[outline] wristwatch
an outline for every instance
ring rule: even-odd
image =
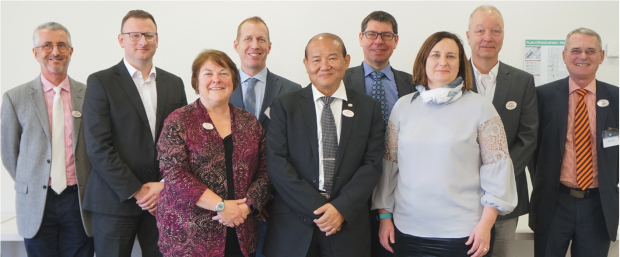
[[[251,200],[248,199],[245,203],[249,208],[250,212],[250,213],[254,212],[255,209],[252,204]]]
[[[216,204],[215,209],[216,213],[217,212],[223,211],[225,206],[223,197],[222,200]]]

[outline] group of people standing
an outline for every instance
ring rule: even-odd
[[[535,88],[533,75],[498,61],[504,35],[502,14],[494,6],[480,6],[472,12],[466,34],[472,55],[469,60],[459,36],[443,31],[430,35],[417,53],[412,74],[394,69],[388,62],[399,41],[397,21],[383,10],[370,13],[362,22],[358,38],[365,57],[361,65],[350,68],[350,58],[340,37],[326,32],[309,39],[303,61],[311,84],[305,87],[273,73],[265,65],[271,46],[267,24],[259,17],[250,17],[239,24],[233,47],[240,57],[239,67],[222,51],[208,49],[198,54],[192,65],[191,85],[200,98],[188,105],[182,79],[153,65],[158,39],[154,16],[142,10],[132,10],[123,18],[118,41],[126,55],[116,66],[91,74],[84,85],[69,78],[67,72],[73,50],[68,29],[55,22],[45,23],[35,29],[33,54],[41,66],[41,76],[4,94],[1,112],[2,162],[15,181],[18,226],[29,256],[113,256],[130,256],[136,235],[144,256],[338,256],[511,256],[518,217],[530,212],[530,226],[535,234],[535,256],[564,256],[572,239],[571,256],[607,256],[610,241],[615,241],[618,225],[618,88],[595,79],[598,66],[605,56],[598,33],[582,28],[569,32],[562,56],[570,77]],[[528,164],[534,186],[530,205],[525,171]]]

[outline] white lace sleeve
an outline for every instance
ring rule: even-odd
[[[513,211],[517,204],[517,199],[516,184],[514,176],[514,167],[510,158],[503,124],[500,117],[496,116],[480,125],[478,131],[478,139],[482,162],[480,173],[481,186],[485,193],[481,199],[482,206],[489,206],[497,209],[501,215],[505,215]]]
[[[397,108],[394,108],[386,129],[385,142],[385,151],[383,163],[383,173],[377,185],[374,190],[372,198],[372,205],[371,209],[384,209],[393,213],[395,204],[394,191],[396,187],[398,179],[398,162],[397,158],[398,154],[398,137],[399,131],[397,115]]]

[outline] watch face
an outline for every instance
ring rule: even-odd
[[[223,201],[218,203],[217,203],[216,207],[216,211],[218,212],[224,210],[224,203]]]

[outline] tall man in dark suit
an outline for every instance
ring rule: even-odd
[[[70,34],[63,25],[53,22],[49,22],[36,27],[33,37],[34,46],[32,50],[35,58],[40,64],[40,76],[29,82],[6,92],[3,97],[1,115],[2,162],[15,183],[17,224],[19,233],[23,237],[28,256],[94,256],[94,250],[92,235],[92,213],[82,209],[82,202],[91,167],[86,151],[82,122],[82,106],[86,89],[85,85],[68,77],[68,68],[73,50]]]
[[[267,130],[269,122],[269,113],[272,100],[278,95],[301,88],[300,85],[277,75],[268,70],[266,66],[267,57],[271,49],[271,43],[268,28],[266,24],[260,17],[255,16],[246,19],[239,24],[237,31],[237,37],[234,43],[234,49],[239,55],[241,63],[239,72],[241,85],[233,92],[230,98],[230,103],[234,106],[240,108],[244,108],[255,115],[265,130]],[[259,217],[258,231],[259,235],[259,242],[256,254],[257,257],[263,257],[262,252],[267,225],[268,208],[262,208]]]
[[[187,104],[183,83],[180,78],[153,65],[153,59],[158,43],[157,27],[152,15],[142,10],[132,10],[123,19],[118,41],[125,52],[124,59],[116,65],[90,75],[87,81],[88,87],[84,103],[84,123],[88,155],[91,159],[93,167],[88,183],[84,204],[85,208],[94,212],[94,237],[97,256],[130,256],[134,240],[137,234],[143,256],[161,256],[157,245],[158,235],[155,218],[152,214],[156,211],[159,193],[163,187],[155,146],[165,119],[174,110]]]
[[[305,88],[284,94],[273,100],[267,139],[267,170],[276,190],[270,212],[264,251],[268,257],[289,256],[352,256],[359,257],[370,256],[370,235],[367,202],[381,174],[383,150],[383,121],[379,102],[357,91],[345,88],[342,79],[350,61],[342,40],[336,35],[324,33],[312,38],[306,47],[304,65],[312,83]]]
[[[514,244],[518,217],[529,212],[529,200],[526,174],[525,169],[534,152],[538,130],[538,121],[537,102],[533,75],[499,61],[498,56],[503,44],[504,32],[504,23],[500,12],[494,6],[480,6],[472,12],[466,34],[471,50],[471,61],[474,81],[472,90],[483,96],[493,103],[503,122],[511,158],[513,162],[518,196],[518,205],[512,213],[504,216],[498,216],[495,225],[495,238],[492,247],[492,256],[512,257],[512,248]]]
[[[384,124],[386,124],[392,109],[398,98],[413,92],[414,88],[411,74],[394,69],[390,64],[389,60],[398,43],[399,38],[398,33],[398,26],[394,17],[389,13],[382,11],[374,11],[364,18],[361,24],[361,31],[359,34],[359,41],[362,48],[363,48],[364,60],[361,65],[347,69],[343,80],[346,87],[366,94],[379,101],[381,105]],[[372,256],[392,256],[393,254],[381,246],[378,235],[379,231],[379,222],[377,210],[371,210],[369,213],[371,228],[371,246]]]
[[[537,88],[540,124],[539,138],[534,159],[535,168],[529,225],[535,233],[535,256],[546,257],[565,256],[571,239],[571,257],[603,257],[608,255],[610,241],[615,241],[618,227],[619,202],[618,187],[618,102],[619,92],[618,87],[596,80],[596,72],[606,53],[602,50],[600,36],[591,29],[580,28],[570,32],[567,36],[563,53],[564,62],[569,73],[567,78],[546,84]]]

